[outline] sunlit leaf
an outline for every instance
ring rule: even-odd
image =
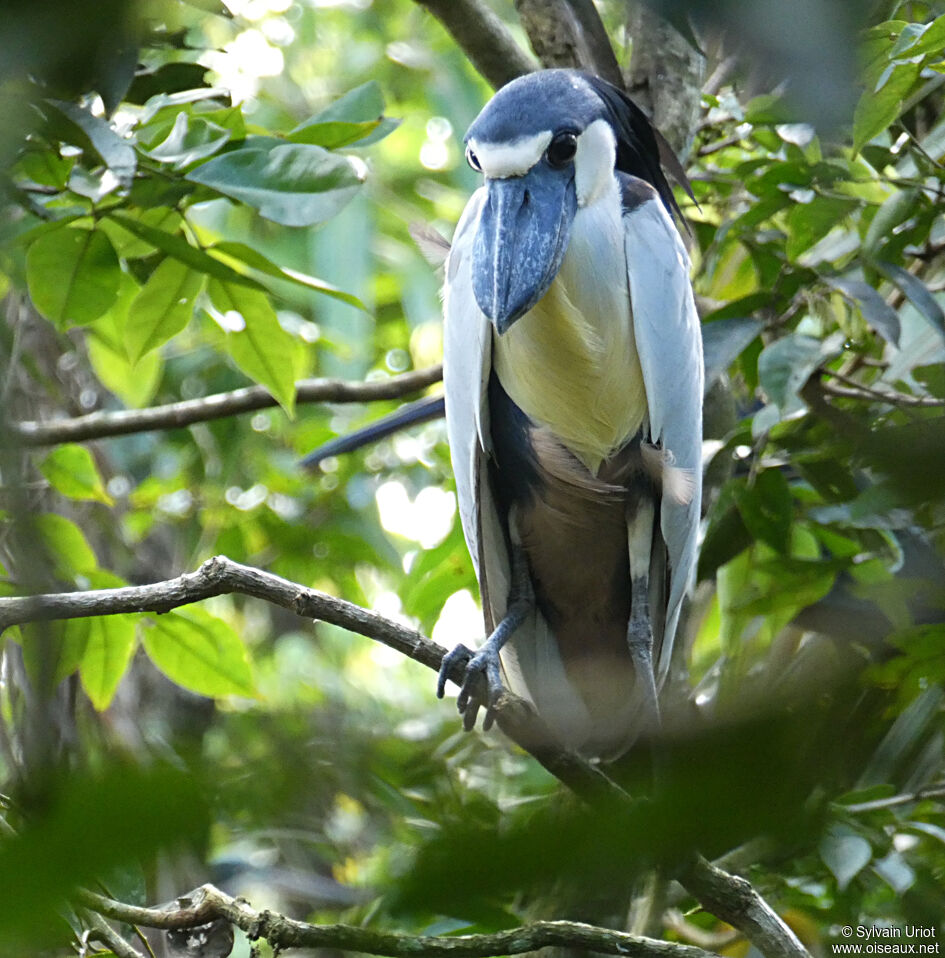
[[[27,256],[27,280],[32,301],[38,310],[59,328],[87,324],[100,316],[114,303],[117,296],[121,272],[116,254],[108,238],[99,230],[72,229],[67,227],[44,234],[31,244]]]
[[[363,177],[347,158],[329,152],[317,146],[302,144],[285,144],[267,148],[256,148],[247,140],[247,146],[210,160],[187,174],[187,178],[255,208],[263,217],[288,226],[309,226],[322,222],[338,213],[356,194]]]
[[[76,524],[63,516],[51,513],[46,513],[35,517],[36,527],[57,572],[65,578],[72,579],[75,575],[88,574],[95,571],[97,567],[96,557],[85,536]]]
[[[878,91],[867,90],[861,97],[857,105],[854,117],[854,152],[861,150],[865,144],[889,127],[898,117],[904,97],[909,93],[919,76],[920,68],[918,64],[907,62],[894,67],[889,77]]]
[[[157,228],[141,220],[136,220],[121,213],[112,213],[111,219],[129,232],[196,271],[225,282],[236,283],[255,289],[264,289],[261,285],[254,280],[234,270],[225,264],[190,244],[181,237]]]
[[[56,448],[46,455],[39,464],[40,471],[57,491],[70,498],[80,500],[94,500],[108,504],[112,502],[105,489],[95,461],[87,448],[76,444],[66,444]]]
[[[47,100],[44,105],[55,133],[61,136],[66,142],[94,152],[122,183],[128,184],[135,173],[137,157],[130,143],[121,136],[102,118],[94,115],[76,104],[58,100]]]
[[[224,344],[227,351],[243,372],[268,389],[290,416],[294,414],[296,361],[298,342],[280,326],[274,309],[265,295],[247,288],[219,282],[214,279],[209,282],[208,291],[214,307],[221,313],[221,326],[227,331]]]
[[[174,682],[196,693],[212,697],[231,695],[251,697],[256,694],[245,645],[231,627],[222,620],[195,606],[160,616],[148,617],[142,632],[142,643],[151,661]]]
[[[79,673],[83,688],[96,709],[102,711],[110,705],[120,681],[127,669],[136,645],[136,617],[129,615],[112,615],[99,617],[88,620],[88,629],[79,668]]]
[[[160,346],[186,327],[193,313],[194,301],[203,284],[203,277],[179,261],[169,257],[159,265],[130,305],[124,328],[124,339],[128,355],[132,363],[136,363],[143,355]]]
[[[280,267],[253,248],[243,243],[227,241],[214,244],[210,249],[215,252],[237,260],[252,268],[271,276],[284,280],[342,301],[363,310],[366,308],[359,298],[322,280],[287,267]]]
[[[142,357],[135,365],[129,360],[124,343],[124,332],[130,308],[140,289],[128,273],[122,273],[119,295],[114,306],[103,316],[89,326],[88,351],[91,365],[102,384],[131,408],[145,406],[152,398],[158,386],[163,366],[160,353],[152,352]]]
[[[218,152],[230,140],[231,132],[200,116],[191,116],[182,111],[177,116],[173,127],[167,137],[148,152],[149,156],[162,162],[173,165],[175,169],[182,169],[196,161],[208,158]]]

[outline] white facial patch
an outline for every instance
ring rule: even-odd
[[[614,171],[616,156],[616,142],[611,126],[603,119],[597,119],[586,128],[577,138],[577,149],[574,161],[576,194],[579,207],[583,207],[593,203],[614,183]]]
[[[537,134],[518,138],[512,142],[495,144],[480,142],[472,138],[468,144],[469,149],[473,152],[485,176],[494,179],[501,179],[524,175],[539,161],[552,139],[552,134],[549,130]]]

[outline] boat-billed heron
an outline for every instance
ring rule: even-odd
[[[702,347],[685,249],[672,219],[675,202],[662,172],[655,133],[644,115],[619,89],[577,70],[547,70],[520,77],[498,91],[471,125],[465,138],[467,162],[485,179],[462,213],[446,264],[444,374],[448,434],[463,530],[477,573],[488,637],[477,653],[459,645],[444,659],[437,692],[442,697],[447,675],[461,661],[466,672],[457,703],[469,729],[484,706],[487,727],[504,686],[531,701],[561,746],[604,758],[624,752],[641,730],[658,722],[657,692],[666,675],[682,602],[694,566],[701,488]]]

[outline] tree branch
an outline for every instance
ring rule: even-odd
[[[688,152],[701,103],[701,88],[705,70],[705,57],[665,19],[643,0],[634,0],[628,4],[627,31],[632,39],[631,63],[627,78],[627,89],[636,102],[649,113],[655,125],[665,137],[677,156],[685,156]]]
[[[417,632],[377,613],[262,570],[239,564],[221,555],[205,561],[195,572],[185,573],[173,579],[140,586],[17,597],[0,598],[0,635],[9,627],[24,623],[138,612],[162,613],[221,594],[244,594],[259,598],[309,619],[321,620],[378,641],[436,672],[447,650]],[[560,748],[549,730],[528,703],[507,692],[495,706],[496,719],[503,732],[532,755],[553,775],[586,800],[621,791],[609,778],[589,762]],[[449,676],[458,686],[464,678],[463,664],[458,662]]]
[[[414,0],[426,9],[440,21],[479,72],[496,90],[518,76],[534,71],[538,66],[519,45],[503,22],[482,0]]]
[[[617,60],[599,15],[591,0],[515,0],[515,6],[533,49],[545,67],[559,67],[584,69],[596,74],[622,88],[623,80]]]
[[[0,635],[8,627],[30,621],[43,621],[135,612],[161,613],[220,594],[243,594],[263,599],[306,618],[322,620],[379,641],[437,672],[447,650],[416,631],[347,601],[217,555],[197,570],[163,582],[123,588],[0,598]],[[801,943],[747,882],[699,859],[680,876],[680,881],[708,910],[737,928],[769,958],[809,958]],[[598,766],[564,750],[528,703],[506,692],[495,706],[496,721],[505,734],[539,761],[552,774],[583,799],[591,803],[605,796],[629,802],[629,797]],[[385,940],[390,943],[373,953],[388,955],[483,955],[516,953],[563,942],[558,939],[561,923],[550,923],[520,947],[511,932],[491,951],[464,950],[454,945],[443,945],[443,950],[421,951],[396,935]],[[598,951],[654,957],[656,952],[645,950],[620,951],[629,944],[615,937],[604,942],[593,940],[582,946]],[[448,677],[458,685],[464,677],[463,663],[457,662]],[[373,950],[351,942],[335,946],[363,951]],[[322,944],[322,939],[306,938],[286,943]],[[192,924],[200,924],[220,915],[201,914]],[[140,916],[122,919],[145,925],[150,923]],[[628,937],[634,948],[640,947],[638,938]],[[101,914],[116,917],[99,908]]]
[[[222,918],[244,931],[251,940],[263,938],[275,949],[294,947],[315,947],[401,958],[483,958],[487,956],[514,955],[550,946],[572,947],[637,958],[710,958],[711,953],[697,947],[667,942],[575,922],[543,921],[492,934],[452,936],[416,936],[379,931],[351,925],[315,925],[290,919],[267,911],[257,912],[243,900],[232,898],[210,885],[204,885],[190,896],[178,900],[177,907],[154,909],[131,906],[83,890],[78,897],[82,905],[113,919],[155,928],[178,929],[200,925]]]
[[[185,427],[190,425],[276,406],[278,402],[260,385],[139,410],[101,411],[82,416],[48,421],[25,421],[8,423],[7,431],[13,440],[30,447],[48,446],[66,442],[78,442],[143,432]],[[382,380],[363,382],[329,379],[309,379],[296,383],[296,400],[299,404],[322,402],[347,403],[397,399],[418,391],[442,379],[442,365],[437,365]]]
[[[683,884],[709,912],[736,928],[767,958],[810,958],[809,953],[794,933],[769,906],[746,879],[729,874],[699,856],[678,878]]]

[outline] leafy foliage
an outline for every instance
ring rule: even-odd
[[[624,905],[589,890],[617,884],[642,862],[674,866],[695,846],[713,855],[762,833],[772,842],[748,872],[815,947],[845,924],[938,922],[945,861],[942,787],[945,464],[944,13],[933,4],[886,2],[859,36],[861,89],[843,129],[817,129],[737,72],[707,95],[688,163],[697,205],[686,205],[709,374],[706,524],[697,591],[685,626],[690,665],[680,666],[662,779],[639,748],[615,773],[634,794],[651,793],[625,821],[587,821],[533,762],[489,737],[464,736],[418,667],[329,625],[311,626],[249,600],[225,597],[160,616],[137,614],[23,626],[3,634],[8,679],[0,691],[0,759],[17,839],[0,843],[0,876],[35,868],[33,884],[0,896],[0,926],[11,942],[63,943],[66,931],[40,925],[75,885],[101,876],[118,891],[230,878],[238,890],[268,887],[275,907],[312,919],[344,919],[427,932],[506,927],[542,910],[549,870],[580,876],[552,916],[621,921]],[[251,3],[236,14],[167,0],[136,25],[137,59],[96,54],[97,76],[65,67],[40,16],[20,74],[1,70],[0,287],[6,312],[2,335],[0,595],[97,589],[172,578],[218,552],[409,620],[447,646],[480,635],[474,581],[455,511],[443,426],[435,422],[303,476],[298,454],[394,407],[297,403],[295,382],[310,375],[376,379],[439,360],[438,279],[408,238],[406,224],[419,219],[448,234],[474,184],[457,139],[489,93],[448,37],[416,7],[398,0],[323,8]],[[16,423],[198,399],[256,383],[270,392],[278,407],[151,434],[31,449]],[[189,841],[176,873],[138,863]],[[75,768],[66,785],[51,769]],[[115,756],[141,759],[130,772]]]

